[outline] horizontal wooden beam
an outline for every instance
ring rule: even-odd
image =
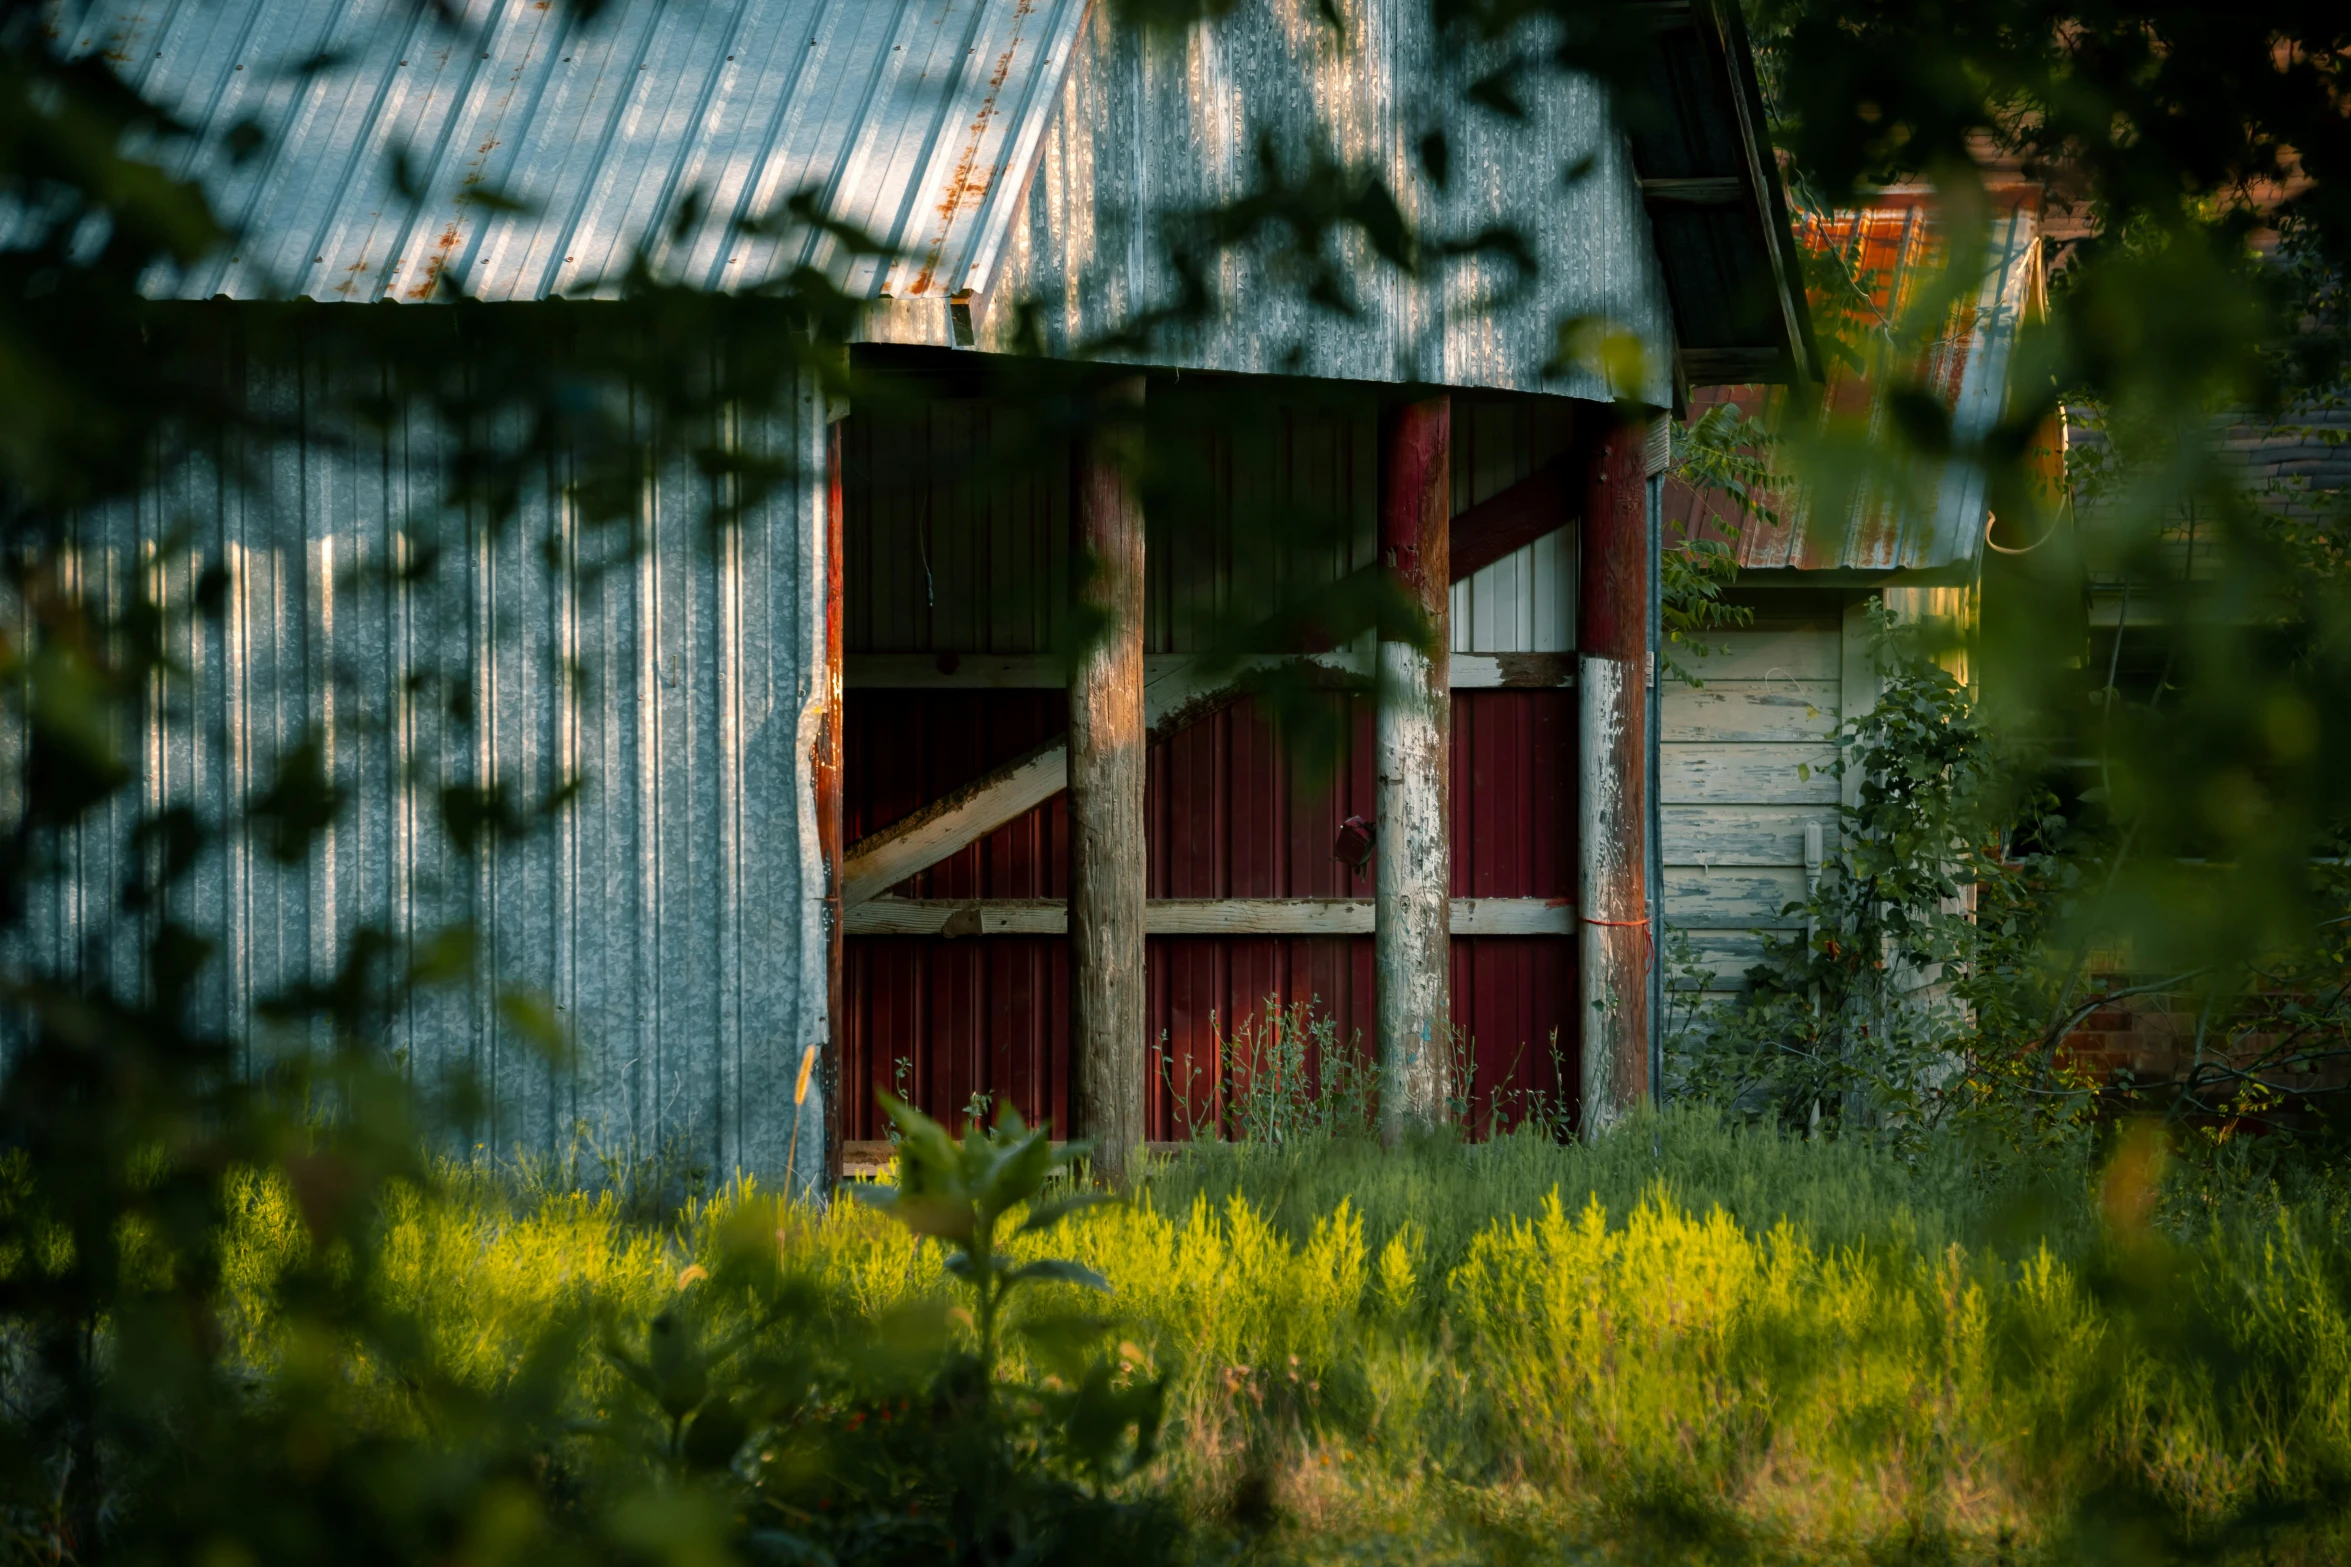
[[[1718,207],[1738,204],[1745,195],[1745,182],[1739,175],[1644,178],[1639,183],[1644,200],[1651,205]]]
[[[845,661],[844,684],[852,689],[1065,689],[1067,682],[1067,664],[1056,654],[875,654],[851,654]],[[1144,660],[1146,685],[1184,671],[1201,661],[1197,654],[1147,655]],[[1361,661],[1342,651],[1311,655],[1319,665],[1344,673],[1364,674]]]
[[[1480,654],[1455,652],[1450,655],[1451,690],[1514,689],[1560,689],[1574,686],[1576,657],[1571,653],[1518,653]]]
[[[845,685],[851,689],[965,690],[1064,689],[1067,667],[1052,654],[979,655],[861,654],[845,660]],[[1574,655],[1566,653],[1452,654],[1453,689],[1564,687],[1574,683]],[[1193,655],[1159,655],[1144,660],[1147,683],[1191,662]],[[1343,652],[1316,656],[1317,662],[1337,672],[1363,675],[1361,663]]]
[[[1361,899],[1154,899],[1145,904],[1145,933],[1154,936],[1346,936],[1371,934],[1374,926],[1373,900]],[[951,937],[999,935],[1057,936],[1067,933],[1066,903],[1051,899],[932,900],[879,897],[858,904],[845,915],[845,932],[850,935]],[[1531,898],[1452,899],[1449,925],[1454,936],[1567,936],[1575,931],[1574,909],[1568,901]]]

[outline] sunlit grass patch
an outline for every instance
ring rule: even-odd
[[[2088,1153],[2029,1169],[1917,1168],[1862,1147],[1797,1141],[1668,1115],[1580,1148],[1510,1137],[1474,1147],[1435,1141],[1393,1155],[1343,1140],[1279,1149],[1207,1149],[1156,1170],[1132,1201],[1003,1245],[1014,1261],[1066,1257],[1113,1282],[1109,1301],[1066,1284],[1036,1286],[1014,1313],[1105,1312],[1118,1375],[1169,1378],[1169,1431],[1148,1479],[1179,1497],[1201,1536],[1302,1560],[2066,1560],[2120,1518],[2160,1547],[2330,1560],[2351,1460],[2351,1257],[2333,1195],[2282,1196],[2250,1167],[2178,1168],[2137,1229],[2120,1228]],[[973,1327],[939,1247],[860,1203],[794,1207],[744,1182],[649,1225],[608,1195],[513,1190],[460,1170],[431,1194],[404,1189],[386,1206],[376,1290],[419,1326],[446,1376],[488,1390],[517,1375],[556,1322],[583,1335],[632,1333],[674,1300],[702,1300],[716,1335],[736,1309],[720,1283],[749,1246],[801,1279],[843,1342],[889,1346],[923,1323],[967,1343]],[[261,1296],[305,1242],[288,1194],[255,1182],[226,1255],[256,1365],[280,1353]],[[582,1354],[569,1396],[583,1412],[610,1403],[610,1366]],[[1014,1333],[1005,1351],[1018,1375],[1057,1385]]]

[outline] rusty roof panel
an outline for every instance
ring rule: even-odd
[[[1744,364],[1759,378],[1803,368],[1802,309],[1766,308],[1787,293],[1778,189],[1757,143],[1745,42],[1722,3],[1659,8],[1662,69],[1700,96],[1685,138],[1698,184],[1739,183],[1740,202],[1705,215],[1665,214],[1705,232],[1661,245],[1604,86],[1578,75],[1531,84],[1523,120],[1470,112],[1453,126],[1450,182],[1430,180],[1415,149],[1465,64],[1446,66],[1426,0],[1260,0],[1156,38],[1088,0],[462,0],[427,6],[409,0],[60,0],[50,14],[79,50],[106,57],[197,132],[169,155],[204,184],[238,237],[225,253],[149,281],[158,296],[417,301],[457,289],[488,301],[617,295],[632,263],[689,287],[739,291],[810,265],[876,308],[864,329],[872,340],[1011,349],[1038,330],[1047,352],[1187,367],[1671,401],[1674,364]],[[1213,318],[1145,345],[1101,343],[1182,292],[1158,225],[1256,192],[1265,148],[1296,178],[1318,161],[1379,177],[1440,258],[1416,273],[1377,258],[1359,234],[1335,237],[1354,312],[1324,309],[1263,246],[1229,245],[1212,259],[1223,303]],[[1565,322],[1636,337],[1647,365],[1586,351],[1559,364]],[[802,192],[888,249],[877,255],[781,214]],[[1525,238],[1536,270],[1470,239],[1506,227]]]
[[[2021,320],[2038,305],[2038,207],[2021,192],[2003,203],[1992,223],[1977,287],[1919,347],[1896,350],[1897,328],[1946,260],[1931,205],[1915,192],[1889,192],[1870,208],[1809,217],[1798,226],[1802,245],[1842,257],[1854,294],[1812,301],[1816,315],[1846,319],[1849,353],[1830,358],[1819,393],[1817,420],[1875,444],[1890,433],[1889,391],[1899,378],[1890,355],[1901,353],[1903,373],[1950,410],[1955,438],[1963,445],[1992,428],[2004,408],[2009,360]],[[1766,497],[1773,519],[1740,515],[1729,497],[1669,486],[1668,513],[1690,532],[1735,535],[1739,564],[1748,569],[1897,571],[1969,568],[1978,560],[1987,523],[1981,472],[1970,463],[1952,462],[1917,475],[1907,486],[1867,486],[1834,516],[1815,509],[1802,494]],[[1785,417],[1785,395],[1772,387],[1711,388],[1693,398],[1692,418],[1729,401],[1774,420]]]
[[[447,281],[496,301],[611,293],[642,245],[662,274],[702,288],[734,289],[812,262],[855,295],[945,299],[983,284],[1052,111],[1087,0],[613,0],[596,15],[539,0],[458,0],[454,28],[410,0],[172,0],[145,5],[116,3],[64,10],[59,23],[201,132],[182,159],[242,237],[228,254],[150,286],[167,297],[426,299]],[[899,254],[865,257],[806,229],[747,238],[712,220],[671,229],[690,201],[713,220],[762,217],[805,189]],[[231,129],[248,121],[267,134],[262,152],[240,163],[229,154]]]

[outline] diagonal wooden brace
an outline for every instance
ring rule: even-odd
[[[843,857],[843,905],[862,904],[1053,798],[1068,787],[1067,737],[1058,737],[850,846]],[[1560,464],[1551,464],[1453,518],[1449,580],[1457,581],[1572,518],[1576,498]],[[1250,672],[1299,656],[1360,674],[1345,652],[1304,655],[1270,655],[1243,662],[1215,678],[1204,674],[1204,660],[1187,660],[1150,678],[1145,687],[1145,720],[1151,738],[1159,739],[1237,700]]]
[[[1067,789],[1068,739],[1060,736],[856,843],[844,855],[843,905],[859,905],[976,841]],[[1144,686],[1145,722],[1150,738],[1160,739],[1238,700],[1252,672],[1299,657],[1342,672],[1356,668],[1345,652],[1298,655],[1271,655],[1242,661],[1210,676],[1205,659],[1188,660],[1164,671]]]

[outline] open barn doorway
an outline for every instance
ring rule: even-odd
[[[855,884],[847,912],[841,1117],[852,1159],[886,1134],[876,1090],[891,1090],[945,1120],[1008,1101],[1028,1117],[1070,1126],[1069,816],[1064,794],[1014,777],[1066,734],[1073,449],[1031,398],[999,404],[961,368],[911,364],[892,378],[891,397],[864,400],[843,428],[845,663],[844,837],[853,853],[921,817],[935,841],[885,888]],[[1162,1142],[1239,1132],[1252,1091],[1319,1089],[1373,1054],[1372,876],[1335,852],[1347,820],[1376,816],[1371,704],[1339,645],[1325,648],[1328,678],[1154,711],[1146,779],[1148,1139]],[[1575,1041],[1573,525],[1564,518],[1472,565],[1452,591],[1452,979],[1459,1113],[1479,1136],[1534,1114],[1572,1113]],[[1375,569],[1376,401],[1361,390],[1190,375],[1149,387],[1145,662],[1152,690],[1290,606]],[[1453,480],[1455,512],[1465,513],[1567,456],[1570,433],[1562,401],[1458,399]],[[1311,647],[1316,628],[1293,623],[1286,634]]]

